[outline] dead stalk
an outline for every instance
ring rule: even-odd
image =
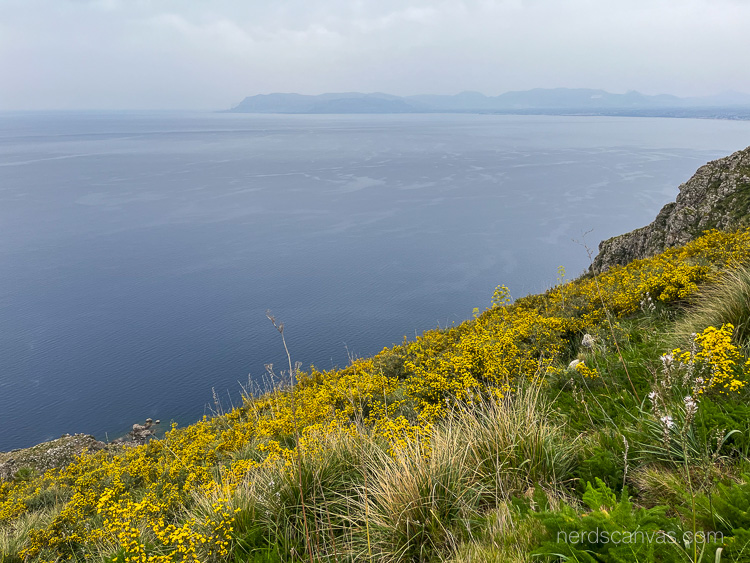
[[[300,446],[300,441],[298,425],[296,416],[295,379],[296,370],[292,363],[291,356],[284,335],[284,327],[283,323],[277,323],[275,318],[268,310],[266,314],[268,318],[281,335],[283,345],[287,356],[289,368],[292,415],[295,433],[297,461],[298,469],[298,482],[303,518],[303,524],[307,550],[309,557],[310,563],[314,563],[309,534],[302,481],[302,460]]]

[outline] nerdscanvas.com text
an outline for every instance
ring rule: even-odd
[[[655,530],[649,531],[639,530],[635,531],[601,530],[597,528],[593,530],[564,532],[560,530],[557,534],[557,543],[578,544],[605,544],[609,543],[616,544],[631,544],[646,543],[690,545],[694,539],[697,544],[716,543],[723,543],[724,539],[723,533],[712,531],[698,531],[694,535],[692,531],[687,531],[682,534],[672,531]]]

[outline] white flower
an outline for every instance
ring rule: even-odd
[[[668,415],[667,415],[660,417],[660,420],[664,427],[668,429],[672,429],[674,426],[674,422],[672,417]]]
[[[658,398],[658,395],[656,391],[651,391],[648,395],[649,399],[653,402]]]
[[[696,400],[691,396],[685,396],[684,399],[686,414],[690,417],[696,413],[698,408],[698,404]]]
[[[670,354],[665,354],[660,357],[663,367],[664,372],[669,372],[673,366],[674,360],[673,354],[669,353]]]
[[[587,333],[583,337],[582,342],[582,346],[583,346],[587,348],[593,348],[595,340],[593,336]]]

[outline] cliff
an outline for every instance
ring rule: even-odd
[[[615,265],[624,265],[634,260],[653,256],[669,248],[682,245],[700,236],[704,231],[712,229],[731,230],[750,225],[750,146],[729,156],[710,162],[702,167],[686,182],[679,187],[680,192],[675,201],[664,206],[651,224],[622,235],[600,242],[599,251],[592,265],[594,271],[601,272]]]

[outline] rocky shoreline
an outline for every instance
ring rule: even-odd
[[[66,434],[57,439],[35,445],[29,448],[17,449],[6,452],[0,452],[0,481],[7,480],[22,479],[34,473],[42,473],[51,469],[60,469],[71,463],[81,454],[92,453],[105,449],[113,450],[142,445],[154,438],[160,421],[147,418],[144,424],[134,424],[131,431],[124,436],[108,443],[103,442],[90,435],[82,434]]]

